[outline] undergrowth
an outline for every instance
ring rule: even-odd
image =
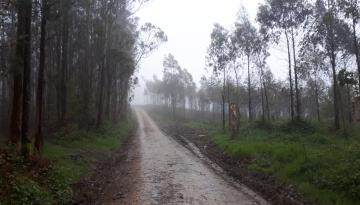
[[[273,175],[279,182],[295,185],[299,192],[303,193],[305,197],[319,204],[330,205],[351,205],[360,204],[360,142],[355,131],[351,138],[343,138],[339,135],[323,128],[307,122],[295,122],[297,123],[271,124],[266,125],[259,123],[255,123],[251,126],[241,128],[239,135],[235,138],[230,138],[228,134],[221,131],[213,131],[212,135],[215,143],[229,155],[240,158],[242,157],[253,158],[252,162],[247,168],[253,171],[267,173]]]
[[[16,154],[11,150],[15,150],[10,147],[0,150],[0,205],[41,205],[66,204],[70,202],[72,198],[72,194],[71,185],[77,182],[89,172],[90,166],[110,155],[112,151],[120,149],[124,141],[136,124],[134,118],[115,125],[107,123],[100,129],[96,130],[88,130],[80,129],[75,126],[71,128],[67,127],[49,137],[51,139],[45,142],[44,157],[33,157],[30,163],[26,163]]]

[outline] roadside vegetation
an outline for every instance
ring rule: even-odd
[[[97,163],[108,159],[112,153],[122,148],[123,144],[127,139],[136,127],[136,121],[133,117],[118,124],[106,123],[99,129],[86,130],[75,127],[69,127],[51,135],[49,140],[45,144],[45,148],[43,157],[34,156],[31,163],[25,163],[22,158],[12,151],[11,147],[3,147],[0,152],[0,191],[1,189],[0,200],[1,204],[31,205],[42,204],[66,204],[72,201],[73,194],[72,185],[78,182],[95,168]]]
[[[342,131],[336,132],[330,125],[330,123],[306,122],[305,121],[292,123],[285,120],[277,120],[270,123],[261,121],[257,121],[252,124],[242,120],[240,130],[238,135],[232,137],[229,132],[224,132],[221,127],[221,122],[214,123],[210,120],[198,118],[196,114],[192,115],[189,111],[186,116],[182,115],[178,119],[174,120],[166,109],[152,106],[146,107],[149,113],[158,123],[164,127],[172,125],[188,127],[192,129],[206,131],[213,143],[228,156],[238,159],[245,164],[247,170],[255,173],[259,173],[269,175],[275,179],[277,183],[292,186],[308,200],[323,205],[353,205],[360,204],[360,127],[353,127],[345,138]]]
[[[14,0],[0,2],[0,204],[25,205],[67,204],[72,198],[71,186],[95,168],[96,162],[106,159],[112,152],[121,148],[122,144],[135,124],[133,119],[128,119],[130,111],[131,93],[138,81],[134,74],[138,63],[167,40],[166,34],[158,27],[150,23],[139,24],[138,18],[134,15],[149,0],[83,0],[79,1],[67,0]]]
[[[211,136],[215,143],[230,156],[241,158],[250,158],[251,162],[248,166],[249,171],[262,172],[270,174],[278,180],[287,184],[295,185],[296,189],[306,197],[320,204],[359,204],[360,200],[360,162],[359,158],[360,154],[360,144],[359,131],[354,131],[354,135],[347,139],[341,138],[327,129],[321,129],[322,125],[316,125],[309,123],[300,123],[294,124],[283,122],[274,125],[269,123],[264,127],[261,122],[254,125],[248,125],[241,128],[238,136],[231,138],[228,133],[218,130],[212,131]]]

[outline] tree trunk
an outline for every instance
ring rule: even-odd
[[[225,125],[226,127],[225,112],[225,102],[226,98],[225,100],[226,84],[226,70],[224,67],[223,72],[223,85],[222,100],[222,128],[224,132],[226,128]]]
[[[102,123],[103,107],[104,88],[105,74],[104,62],[102,66],[100,66],[100,77],[99,94],[98,107],[97,120],[96,127],[99,129]]]
[[[13,70],[14,74],[13,85],[13,96],[11,116],[10,131],[10,142],[13,144],[18,144],[22,134],[22,124],[21,117],[22,113],[23,79],[23,72],[25,65],[25,52],[27,36],[26,25],[27,16],[26,15],[29,2],[31,6],[30,0],[26,1],[21,0],[17,0],[18,23],[17,24],[17,38],[15,59]]]
[[[63,17],[62,34],[62,56],[60,77],[60,99],[58,99],[60,103],[60,118],[61,124],[64,124],[67,111],[67,87],[66,82],[68,67],[68,54],[69,26],[69,16],[70,2],[69,0],[65,0],[63,3],[62,13]]]
[[[45,58],[45,52],[46,26],[46,16],[47,8],[46,1],[48,0],[42,0],[42,15],[41,20],[40,53],[39,65],[38,78],[37,96],[36,103],[36,117],[37,125],[35,139],[35,147],[39,153],[41,153],[43,149],[43,145],[44,143],[43,139],[42,122],[43,102],[43,98],[44,88],[43,90],[44,82]]]
[[[356,25],[357,23],[355,18],[354,17],[352,24],[353,33],[354,45],[355,56],[356,58],[357,68],[359,75],[359,85],[358,83],[359,87],[359,91],[360,89],[360,62],[359,49],[357,37],[356,30]]]
[[[102,123],[103,112],[104,104],[104,95],[105,83],[107,60],[107,45],[108,41],[107,37],[108,23],[106,19],[105,22],[103,34],[103,43],[102,54],[103,58],[102,63],[100,67],[100,81],[99,90],[98,109],[97,120],[96,127],[99,129]]]
[[[336,55],[334,51],[332,51],[331,56],[331,62],[333,78],[333,83],[334,89],[333,91],[334,95],[333,99],[334,107],[334,121],[335,127],[336,129],[340,129],[340,124],[339,111],[339,107],[338,90],[337,76],[336,69]]]
[[[253,120],[252,111],[252,103],[251,86],[251,82],[250,65],[250,56],[248,53],[247,57],[248,71],[248,99],[249,97],[248,101],[249,121],[251,122]]]
[[[240,102],[239,97],[239,78],[237,70],[236,62],[234,60],[234,71],[236,79],[236,93],[235,91],[236,95],[236,102],[239,107],[239,100]]]
[[[22,21],[25,23],[19,25],[24,26],[23,46],[24,44],[23,51],[23,89],[22,112],[22,116],[21,137],[21,153],[23,157],[28,161],[30,157],[31,146],[31,142],[29,134],[30,104],[31,106],[31,89],[30,85],[31,77],[31,28],[32,6],[32,0],[18,0],[18,4],[19,8],[18,12],[19,18],[19,22]]]
[[[298,82],[298,72],[296,56],[295,40],[293,28],[291,30],[291,34],[293,50],[294,69],[295,81],[295,86],[296,104],[296,120],[301,120],[301,105],[300,94]]]
[[[264,88],[265,100],[266,104],[267,118],[269,122],[271,117],[270,114],[270,108],[268,96],[268,93],[265,81],[264,83]]]
[[[89,124],[90,115],[89,111],[90,107],[91,93],[90,94],[91,86],[91,79],[90,75],[91,59],[90,38],[91,28],[91,18],[90,3],[88,2],[86,6],[86,24],[85,45],[85,50],[83,67],[82,72],[80,75],[81,82],[80,83],[81,100],[82,116],[79,123],[81,127],[85,127],[84,126]]]
[[[263,65],[260,65],[260,76],[261,74],[260,81],[262,89],[262,104],[263,116],[263,120],[265,120],[265,117],[269,122],[270,120],[270,110],[268,98],[267,88],[266,83],[264,79],[264,74]],[[265,116],[266,114],[266,118]]]
[[[291,120],[294,120],[294,100],[293,89],[292,74],[291,61],[290,44],[288,33],[287,29],[285,29],[285,34],[287,42],[288,61],[289,63],[289,74],[290,90],[290,108]]]
[[[320,110],[319,94],[319,90],[317,80],[315,77],[315,93],[316,103],[317,119],[319,123],[321,121]],[[316,76],[317,78],[317,75]]]
[[[351,89],[348,83],[347,86],[347,106],[348,116],[348,120],[349,124],[352,124],[352,113],[351,106],[352,108],[351,97]]]
[[[262,121],[265,121],[265,104],[264,89],[262,83],[260,86],[261,102],[262,117]]]
[[[107,76],[106,93],[106,99],[105,114],[106,120],[109,120],[110,118],[111,100],[111,89],[113,85],[112,84],[113,81],[111,67],[112,66],[108,65],[106,67],[107,72]],[[110,58],[109,59],[110,61]]]

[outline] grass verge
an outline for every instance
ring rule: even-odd
[[[282,183],[294,185],[299,192],[312,201],[324,205],[351,205],[360,204],[360,144],[359,139],[355,136],[346,139],[334,134],[323,131],[316,126],[306,123],[299,125],[294,125],[286,123],[276,126],[266,127],[250,125],[241,129],[239,135],[234,138],[230,138],[228,134],[218,130],[211,131],[212,138],[216,145],[223,150],[230,156],[240,158],[252,158],[251,162],[248,166],[248,169],[255,172],[260,172],[270,174],[277,180]]]

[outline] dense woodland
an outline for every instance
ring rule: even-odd
[[[201,80],[200,86],[196,87],[191,76],[175,59],[171,54],[165,57],[164,64],[163,79],[158,79],[155,75],[153,80],[148,81],[145,93],[148,97],[148,103],[165,105],[169,107],[175,116],[175,108],[186,108],[193,112],[210,113],[213,119],[222,119],[223,130],[225,127],[226,115],[229,103],[238,103],[242,119],[272,121],[278,119],[287,119],[295,121],[307,120],[329,122],[337,129],[351,125],[354,119],[352,107],[353,100],[358,94],[360,81],[359,77],[360,65],[358,34],[360,15],[360,3],[355,0],[318,0],[314,1],[292,0],[287,1],[279,0],[268,0],[263,4],[259,6],[256,19],[250,19],[243,8],[239,13],[238,19],[229,30],[220,25],[215,23],[213,30],[206,60],[206,68],[207,74]],[[288,65],[287,80],[278,80],[279,73],[274,74],[266,62],[274,49],[282,49]]]
[[[305,202],[309,201],[319,204],[360,204],[360,128],[357,124],[356,99],[360,104],[360,46],[359,42],[360,4],[357,0],[266,0],[258,6],[256,19],[251,19],[245,9],[240,9],[237,19],[230,28],[214,23],[205,59],[204,68],[184,68],[174,55],[168,54],[164,57],[162,78],[154,77],[146,82],[144,93],[146,103],[156,105],[137,110],[141,133],[150,137],[156,127],[146,112],[152,117],[163,130],[193,142],[206,155],[215,153],[216,161],[229,168],[231,175],[245,181],[245,185],[264,195],[271,194],[270,201],[279,195],[281,200],[283,196]],[[137,129],[135,116],[129,114],[134,89],[139,81],[135,74],[141,62],[168,40],[166,34],[158,27],[150,23],[141,23],[135,14],[150,1],[147,0],[0,0],[0,204],[70,204],[79,195],[86,198],[97,198],[101,193],[94,182],[82,183],[86,175],[93,172],[107,184],[115,178],[119,180],[118,172],[113,170],[129,162],[127,149],[132,149],[135,145],[126,141],[134,137],[144,137],[132,133]],[[231,125],[229,107],[233,102],[238,105],[241,121],[237,121],[237,129],[228,129]],[[108,158],[112,161],[104,168],[111,173],[108,179],[94,167]],[[198,83],[191,74],[194,69],[201,69],[205,74]],[[87,195],[77,193],[79,183],[82,188],[97,189]],[[114,190],[117,198],[126,198],[119,190]],[[138,160],[155,159],[160,156],[144,156]],[[278,65],[270,61],[275,56],[279,61]],[[129,188],[118,181],[116,187]],[[124,151],[121,155],[115,154],[116,150]],[[245,180],[260,183],[255,186]],[[124,177],[130,178],[128,169]],[[141,117],[153,127],[148,127]]]
[[[16,0],[2,0],[0,4],[0,126],[1,138],[17,146],[23,156],[29,156],[32,143],[38,153],[42,151],[46,134],[68,125],[73,125],[83,128],[90,128],[99,127],[106,121],[116,122],[126,117],[129,103],[132,98],[131,90],[137,83],[137,79],[133,75],[141,59],[147,56],[163,42],[167,40],[166,35],[157,27],[149,23],[139,26],[138,19],[133,15],[148,1],[118,0],[103,1],[93,0]]]

